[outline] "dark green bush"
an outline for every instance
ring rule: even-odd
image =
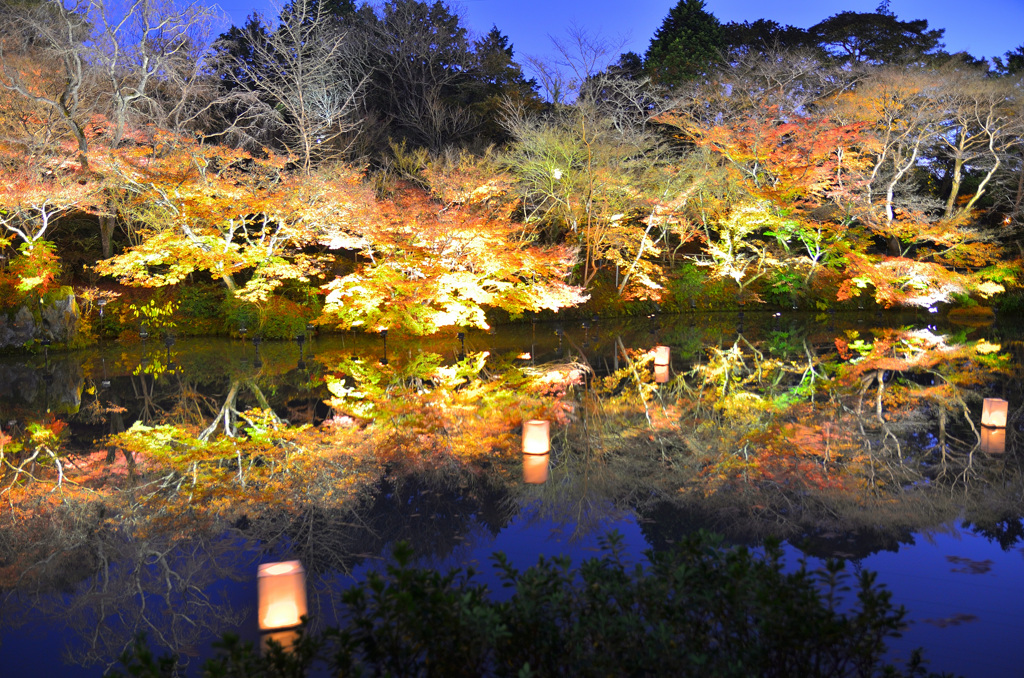
[[[998,310],[1005,313],[1020,313],[1024,312],[1024,290],[1017,288],[1011,288],[1003,295],[998,299]]]
[[[177,293],[178,313],[186,318],[194,320],[203,319],[212,319],[218,317],[224,295],[224,288],[216,285],[192,284],[194,285],[182,285]]]
[[[236,334],[240,327],[246,327],[250,337],[258,335],[265,339],[291,339],[300,334],[304,333],[307,322],[315,316],[315,310],[282,297],[272,297],[259,306],[233,297],[228,297],[222,304],[221,311],[224,321],[224,329],[230,334]]]
[[[677,265],[671,273],[667,285],[668,294],[662,305],[662,309],[667,312],[688,312],[693,308],[713,311],[737,308],[736,297],[739,290],[735,283],[729,278],[710,278],[706,269],[688,262]],[[692,299],[694,307],[690,305]]]
[[[261,315],[260,333],[267,339],[291,339],[300,334],[304,334],[306,324],[313,316],[313,311],[309,308],[290,300],[278,297],[272,297],[267,303]]]
[[[852,578],[837,560],[811,573],[803,563],[796,572],[784,573],[779,545],[769,544],[763,557],[743,547],[724,548],[717,539],[701,533],[688,538],[670,552],[648,552],[648,563],[629,565],[624,559],[621,538],[613,534],[603,542],[603,553],[574,569],[567,558],[540,559],[538,564],[520,573],[500,553],[494,557],[505,586],[514,589],[508,600],[495,601],[485,586],[475,582],[473,569],[441,573],[411,566],[411,549],[399,544],[386,574],[373,573],[344,595],[348,625],[321,633],[302,633],[292,653],[274,652],[260,659],[251,646],[229,637],[219,645],[220,655],[207,663],[206,676],[299,676],[317,660],[327,663],[335,675],[448,676],[827,676],[926,675],[918,654],[903,671],[883,663],[886,639],[898,636],[905,614],[867,571]],[[156,662],[140,642],[134,654],[121,658],[130,676],[158,676],[172,661]],[[846,595],[854,583],[855,601]]]
[[[797,271],[786,269],[777,269],[768,276],[765,282],[765,290],[764,297],[767,302],[775,306],[787,308],[797,303],[798,299],[804,292],[802,275]]]

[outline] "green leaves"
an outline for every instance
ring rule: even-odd
[[[652,39],[645,56],[645,68],[655,82],[667,86],[677,86],[706,74],[721,61],[724,47],[724,34],[721,25],[716,17],[705,9],[704,0],[681,0],[670,11]]]
[[[514,591],[505,601],[495,601],[472,569],[454,569],[444,573],[414,566],[410,546],[399,542],[386,572],[374,572],[344,594],[346,626],[316,634],[304,632],[297,642],[293,661],[309,666],[317,657],[329,661],[331,670],[343,675],[545,676],[564,675],[591,676],[660,675],[685,676],[832,676],[902,675],[895,667],[883,665],[886,639],[897,636],[906,614],[866,571],[853,580],[841,561],[829,561],[822,570],[811,571],[803,561],[795,571],[784,572],[783,553],[777,542],[767,543],[761,556],[744,547],[724,547],[720,538],[702,532],[686,536],[672,551],[648,552],[644,562],[629,564],[622,536],[612,533],[601,541],[601,554],[573,567],[568,557],[542,558],[530,568],[519,572],[500,552],[493,557],[503,586]],[[218,648],[222,655],[206,665],[207,675],[297,676],[283,671],[279,652],[257,660],[253,651],[227,635]],[[156,665],[143,646],[136,646],[135,656],[122,658],[136,676],[155,676]],[[909,675],[920,675],[919,658],[908,667]],[[243,665],[251,673],[230,672]]]

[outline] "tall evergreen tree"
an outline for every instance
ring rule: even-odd
[[[726,47],[735,50],[748,50],[756,52],[762,52],[766,50],[793,49],[805,46],[808,41],[807,31],[803,29],[789,25],[782,25],[770,19],[759,19],[753,22],[729,22],[723,25],[723,36]]]
[[[463,141],[472,135],[477,125],[473,117],[459,102],[459,92],[469,79],[474,63],[472,44],[461,16],[441,0],[387,0],[374,15],[367,14],[364,20],[373,22],[372,26],[359,26],[370,36],[369,56],[374,68],[367,103],[374,117],[388,126],[387,134],[393,141],[406,140],[413,146],[437,150]]]
[[[1024,44],[1011,51],[1007,51],[1002,57],[994,57],[993,61],[995,67],[995,71],[1003,75],[1011,75],[1024,74]]]
[[[878,13],[843,12],[832,16],[808,29],[811,41],[816,44],[829,56],[843,63],[864,62],[875,64],[900,64],[936,55],[944,46],[942,40],[944,29],[928,29],[928,20],[900,21],[883,6]]]
[[[707,11],[703,0],[680,0],[678,4],[671,10],[652,39],[645,56],[645,66],[653,82],[669,87],[673,87],[706,74],[717,64],[721,63],[724,44],[724,36],[721,24],[715,16]]]
[[[500,113],[506,102],[510,101],[532,110],[539,110],[542,103],[536,91],[537,81],[525,77],[519,64],[515,62],[513,48],[507,37],[495,26],[482,38],[474,42],[474,51],[476,62],[470,72],[471,79],[463,89],[462,100],[478,116],[481,125],[478,133],[489,141],[503,142],[510,140],[500,121]]]

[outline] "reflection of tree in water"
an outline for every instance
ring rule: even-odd
[[[99,665],[109,669],[140,634],[144,632],[159,654],[170,652],[184,658],[209,645],[224,628],[238,628],[247,611],[234,609],[224,592],[213,588],[217,581],[250,579],[255,569],[255,554],[242,539],[228,535],[212,537],[198,530],[185,538],[177,534],[129,535],[122,530],[102,525],[102,516],[92,515],[70,529],[44,529],[29,551],[37,557],[34,563],[21,563],[17,589],[2,592],[2,624],[14,626],[41,618],[63,619],[69,632],[65,652],[68,661],[87,666]]]
[[[664,491],[664,475],[659,459],[645,455],[624,455],[603,445],[600,438],[601,427],[604,423],[600,406],[592,397],[584,396],[575,413],[575,421],[553,439],[548,482],[538,485],[520,485],[517,495],[520,504],[532,506],[531,519],[551,521],[571,529],[573,538],[595,534],[610,522],[620,518],[632,508],[645,505]]]
[[[398,541],[408,541],[421,561],[442,562],[462,548],[498,534],[516,512],[504,487],[476,474],[456,471],[449,473],[406,473],[395,469],[368,491],[349,501],[307,501],[293,511],[270,510],[242,517],[233,525],[236,531],[261,549],[271,559],[299,559],[306,570],[310,612],[315,624],[330,623],[341,606],[341,595],[351,581],[348,576],[360,563],[383,560]]]
[[[526,490],[542,498],[548,513],[582,520],[597,507],[630,504],[644,520],[669,508],[737,541],[757,540],[771,534],[792,539],[814,553],[860,557],[878,548],[893,548],[917,528],[951,522],[963,511],[1008,539],[1015,533],[1012,517],[1019,514],[1019,492],[1024,485],[1016,427],[1023,423],[1020,405],[1011,411],[1005,455],[983,452],[975,422],[981,400],[1003,384],[1002,395],[1017,404],[1024,400],[1014,362],[998,357],[1016,349],[975,340],[957,344],[927,331],[863,330],[851,333],[794,337],[771,331],[764,340],[747,339],[741,331],[692,360],[676,361],[673,382],[658,386],[651,377],[651,354],[628,350],[619,342],[614,372],[595,383],[600,399],[581,391],[574,414],[553,454],[549,485]],[[653,533],[661,529],[657,518],[644,530]]]
[[[173,530],[164,534],[157,521],[137,529],[115,527],[102,513],[72,514],[70,508],[55,509],[16,539],[13,529],[0,532],[0,549],[11,558],[3,563],[19,574],[11,589],[0,591],[0,624],[14,626],[42,618],[67,619],[70,634],[66,651],[70,662],[111,667],[139,633],[145,633],[158,654],[171,653],[183,658],[206,646],[220,631],[239,628],[248,611],[235,609],[215,586],[221,580],[251,581],[258,561],[273,553],[301,559],[309,575],[311,613],[322,619],[331,619],[341,597],[337,577],[367,559],[378,560],[399,540],[410,541],[420,556],[442,560],[482,535],[495,536],[515,514],[504,488],[472,473],[394,474],[384,479],[361,500],[348,504],[308,503],[297,511],[270,511],[237,520],[235,527],[213,536],[206,530],[177,521]]]
[[[987,539],[999,544],[1003,550],[1008,550],[1019,542],[1024,541],[1024,520],[1018,515],[1011,515],[1004,512],[1001,516],[985,519],[979,517],[966,521],[964,525]]]
[[[478,531],[494,536],[505,526],[515,513],[505,488],[473,474],[457,471],[452,473],[406,474],[400,472],[388,474],[362,498],[357,506],[323,506],[307,508],[282,526],[281,536],[310,572],[346,571],[365,558],[375,558],[396,542],[408,541],[419,556],[443,559]]]
[[[166,424],[202,427],[204,440],[219,432],[234,436],[243,422],[239,417],[240,412],[250,407],[257,407],[283,414],[289,412],[287,399],[305,395],[305,407],[310,408],[321,401],[302,386],[310,375],[293,369],[283,375],[279,365],[264,364],[261,359],[238,361],[235,353],[226,360],[211,359],[207,351],[200,350],[189,353],[147,354],[135,360],[123,359],[110,366],[119,373],[107,381],[108,388],[96,394],[97,399],[105,399],[117,407],[128,408],[124,415],[112,421],[110,433],[125,431],[125,422],[139,421],[147,425]],[[264,394],[268,386],[274,394],[273,401]],[[105,414],[104,403],[100,403],[99,414]],[[94,383],[99,383],[98,375],[94,375]]]
[[[1024,541],[1024,518],[1022,518],[1021,497],[1024,492],[1024,452],[1019,445],[1019,435],[1007,435],[1007,452],[993,463],[986,464],[972,485],[969,496],[964,495],[964,524],[987,539],[998,543],[1002,549],[1007,550]],[[1019,383],[1014,383],[1014,393],[1008,395],[1015,399],[1024,397]],[[1014,415],[1017,427],[1021,423],[1019,407]]]
[[[655,550],[667,550],[687,536],[701,529],[723,535],[730,541],[738,544],[755,545],[761,543],[765,535],[763,529],[754,516],[743,515],[737,508],[696,501],[686,502],[661,501],[639,513],[639,523],[646,540]],[[810,532],[802,534],[795,532],[789,535],[789,541],[806,554],[819,557],[838,557],[857,560],[880,551],[898,552],[900,544],[913,544],[912,528],[904,525],[891,528],[881,525],[864,525],[851,529],[828,530],[813,526]]]
[[[312,447],[307,466],[287,470],[274,450],[250,450],[256,465],[297,473],[286,485],[290,506],[248,506],[236,529],[263,548],[301,558],[310,572],[311,610],[325,612],[336,606],[338,574],[386,553],[397,540],[407,540],[427,560],[441,561],[474,539],[496,534],[528,502],[533,516],[589,532],[632,510],[652,547],[662,548],[692,529],[709,528],[734,541],[753,542],[769,534],[785,537],[810,554],[859,557],[906,542],[913,530],[954,521],[960,514],[982,534],[1008,548],[1024,537],[1019,502],[1023,479],[1019,430],[1024,420],[1024,381],[1019,362],[991,357],[1019,351],[1020,344],[1005,341],[997,353],[979,353],[977,339],[943,346],[926,337],[881,331],[837,336],[747,328],[692,351],[696,330],[654,329],[648,344],[680,336],[688,346],[683,357],[673,348],[672,381],[658,385],[651,374],[651,355],[603,330],[600,342],[587,327],[587,339],[601,352],[596,376],[570,331],[558,334],[560,364],[531,367],[529,374],[579,370],[579,379],[551,382],[558,395],[544,392],[555,418],[550,480],[539,486],[508,481],[516,462],[500,454],[462,463],[452,454],[378,455],[393,465],[366,469],[346,450]],[[107,528],[85,537],[94,519],[76,518],[45,527],[38,550],[4,533],[0,553],[19,554],[32,593],[18,598],[17,613],[24,620],[32,603],[58,613],[57,585],[77,592],[71,605],[81,619],[82,657],[93,661],[131,640],[130,630],[148,629],[152,637],[177,651],[196,639],[183,615],[220,614],[204,571],[233,566],[220,541],[198,537],[180,542],[141,534],[137,545]],[[174,354],[178,368],[135,372],[139,360],[110,361],[110,388],[101,387],[97,369],[88,370],[81,410],[68,417],[96,437],[121,430],[138,417],[209,431],[209,438],[243,434],[249,408],[272,409],[280,419],[290,416],[288,408],[309,412],[313,424],[322,396],[311,383],[315,367],[295,368],[296,346],[277,346],[257,365],[246,345],[243,358]],[[983,454],[969,420],[985,395],[1000,395],[1011,402],[1005,455]],[[414,432],[429,442],[432,424],[407,394],[438,387],[439,382],[404,378],[381,388],[380,403],[402,397],[403,414],[423,422]],[[234,457],[211,460],[221,472],[209,498],[230,494]],[[376,441],[416,443],[407,426],[390,422]],[[161,495],[158,510],[191,511],[184,499],[173,510]],[[475,369],[456,384],[496,376]],[[372,428],[372,416],[346,430],[357,440],[361,425]],[[346,490],[334,478],[356,479]]]
[[[84,381],[82,365],[79,360],[66,356],[52,356],[44,361],[41,356],[33,356],[31,362],[19,363],[0,363],[0,415],[8,417],[18,412],[49,412],[55,414],[74,414],[80,409]]]
[[[573,539],[600,532],[609,522],[620,518],[633,507],[654,497],[663,490],[661,460],[642,454],[623,454],[617,443],[632,433],[623,429],[619,411],[607,402],[607,393],[598,393],[595,383],[600,373],[617,383],[616,396],[635,373],[631,368],[620,337],[606,335],[606,342],[598,342],[589,322],[585,325],[584,340],[598,351],[589,360],[582,344],[575,341],[566,333],[560,331],[560,362],[538,367],[541,379],[555,396],[564,394],[567,405],[556,411],[556,420],[552,425],[549,479],[543,484],[517,484],[516,498],[520,507],[530,505],[530,520],[549,521],[571,529]]]

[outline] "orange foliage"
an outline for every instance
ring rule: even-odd
[[[405,185],[389,203],[378,204],[378,217],[362,231],[367,243],[364,253],[369,260],[352,273],[328,283],[324,317],[343,327],[399,327],[417,334],[428,334],[448,325],[488,327],[484,312],[486,306],[502,308],[515,316],[527,311],[554,310],[580,303],[586,299],[581,290],[564,282],[575,259],[571,247],[539,247],[526,241],[522,227],[511,220],[512,205],[483,201],[447,206],[433,202],[425,192]]]
[[[240,297],[262,302],[287,279],[308,282],[324,273],[330,262],[301,252],[302,248],[316,243],[345,244],[340,235],[352,222],[361,220],[368,196],[350,171],[311,179],[292,176],[283,171],[284,159],[272,156],[262,159],[240,151],[214,146],[204,146],[172,135],[158,134],[153,148],[133,147],[109,155],[107,168],[132,195],[126,210],[133,212],[144,237],[138,245],[96,267],[101,273],[118,276],[123,284],[142,286],[176,285],[194,271],[207,271],[233,287],[233,276],[243,271],[251,273],[248,282],[237,291]]]
[[[353,168],[336,167],[312,177],[289,175],[280,157],[259,158],[240,151],[201,145],[172,135],[158,134],[152,148],[136,146],[106,156],[104,168],[115,175],[131,197],[127,210],[137,216],[142,242],[97,267],[101,273],[117,276],[122,283],[139,286],[177,285],[194,271],[206,271],[233,287],[235,274],[248,273],[248,281],[236,291],[241,298],[262,303],[288,279],[316,286],[329,277],[334,258],[309,254],[303,249],[315,244],[333,250],[355,250],[359,256],[354,272],[327,282],[325,320],[346,327],[403,327],[415,333],[428,333],[447,325],[487,327],[483,307],[500,307],[515,315],[528,310],[557,309],[584,301],[581,291],[564,283],[574,259],[570,247],[543,248],[527,243],[522,226],[511,220],[512,204],[501,200],[500,177],[493,177],[476,189],[454,190],[465,204],[439,204],[418,188],[402,187],[393,201],[378,202]]]
[[[750,179],[755,193],[787,202],[797,199],[820,201],[835,199],[839,194],[847,195],[852,187],[863,184],[865,164],[860,158],[860,148],[865,139],[866,125],[861,122],[842,124],[826,118],[815,118],[785,113],[774,107],[760,112],[758,116],[740,117],[728,123],[705,128],[689,126],[688,131],[695,141],[727,159],[741,170],[741,175]]]

